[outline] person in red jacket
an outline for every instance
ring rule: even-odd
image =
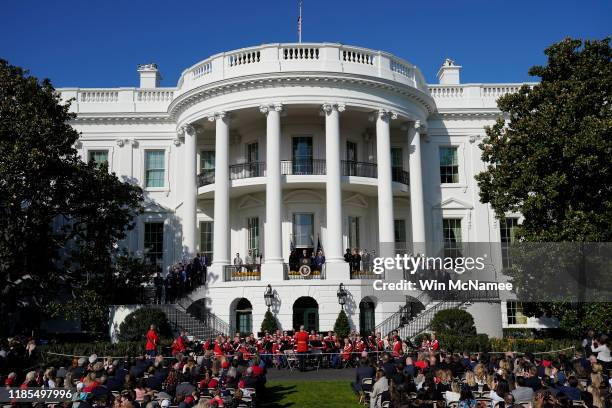
[[[438,351],[440,347],[439,342],[436,338],[434,333],[432,333],[431,336],[430,347],[431,351]]]
[[[353,351],[353,346],[349,340],[348,338],[344,338],[344,346],[342,350],[342,359],[345,363],[351,360],[351,356]]]
[[[174,356],[179,353],[183,353],[186,349],[184,337],[185,336],[185,332],[181,332],[176,340],[173,342],[172,347],[172,355]]]
[[[156,326],[153,324],[151,324],[150,328],[146,335],[147,342],[145,347],[146,353],[149,357],[155,357],[157,353],[157,347],[159,342],[159,338],[156,330]]]
[[[299,367],[300,371],[305,371],[305,367],[306,355],[309,350],[308,345],[309,337],[308,333],[304,330],[304,326],[301,324],[299,331],[295,334],[294,338],[296,345],[296,350],[298,354],[299,362]]]

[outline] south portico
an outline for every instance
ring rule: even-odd
[[[395,243],[394,206],[394,187],[397,183],[392,165],[391,126],[403,135],[410,170],[404,195],[410,202],[411,241],[416,244],[425,242],[424,208],[420,156],[420,139],[425,130],[424,121],[409,113],[395,111],[389,107],[370,109],[341,102],[325,102],[314,104],[290,104],[274,101],[259,104],[250,108],[220,110],[203,114],[200,119],[178,125],[177,134],[184,145],[183,174],[184,191],[181,215],[183,256],[190,256],[198,251],[198,201],[199,195],[197,162],[198,152],[198,138],[205,134],[214,141],[214,182],[206,186],[212,193],[214,234],[211,269],[214,274],[223,277],[223,268],[231,263],[233,254],[230,220],[230,200],[234,181],[230,172],[230,150],[233,146],[232,127],[243,114],[253,119],[253,112],[258,112],[261,121],[265,121],[265,158],[264,169],[250,180],[265,183],[265,212],[263,248],[262,280],[283,281],[285,261],[283,227],[284,214],[283,193],[290,181],[304,179],[306,189],[314,187],[308,178],[318,176],[317,189],[323,190],[325,223],[321,223],[322,217],[317,218],[324,233],[323,245],[325,254],[327,275],[349,279],[349,268],[343,257],[346,243],[344,239],[343,188],[352,183],[361,175],[361,162],[344,160],[341,151],[341,117],[346,114],[357,115],[372,125],[373,131],[371,136],[374,155],[369,155],[375,170],[375,177],[369,191],[376,197],[377,209],[385,209],[376,213],[376,229],[379,243]],[[283,123],[295,110],[308,110],[315,119],[317,114],[323,117],[323,140],[318,153],[324,158],[321,172],[310,165],[299,167],[305,159],[294,160],[292,166],[293,174],[287,174],[285,160],[281,160],[283,142]],[[389,249],[393,246],[376,244],[375,250],[382,256],[393,256]],[[313,248],[322,240],[319,234],[312,244]],[[418,253],[424,253],[426,248],[418,248]],[[318,161],[311,156],[309,160]]]

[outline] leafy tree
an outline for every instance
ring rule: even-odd
[[[173,336],[172,329],[164,312],[155,308],[143,307],[127,315],[125,319],[120,325],[118,337],[120,341],[136,341],[145,339],[146,334],[151,324],[156,324],[160,338],[172,338]]]
[[[505,116],[485,132],[487,136],[481,145],[483,161],[488,164],[486,170],[475,177],[480,188],[481,202],[490,204],[500,219],[508,212],[522,213],[524,220],[518,231],[518,237],[525,242],[608,242],[612,237],[612,110],[610,104],[612,89],[612,71],[610,39],[587,41],[566,39],[547,48],[548,63],[544,66],[533,66],[528,74],[542,78],[540,83],[532,87],[524,85],[518,93],[505,95],[498,100],[498,106]],[[535,302],[524,305],[524,312],[529,315],[551,314],[559,318],[563,328],[575,334],[588,328],[603,329],[610,326],[611,303]],[[530,279],[521,268],[511,268],[507,273],[520,282],[526,282]],[[537,281],[554,281],[553,268],[541,271]]]
[[[264,318],[261,327],[261,331],[264,332],[272,333],[276,332],[277,329],[278,331],[278,323],[276,319],[269,309],[267,310],[264,316]]]
[[[343,308],[340,312],[334,325],[334,331],[339,338],[347,337],[350,332],[350,326],[348,318]]]
[[[143,194],[140,187],[121,181],[105,167],[81,161],[74,146],[80,135],[69,123],[76,115],[69,113],[69,104],[62,104],[58,95],[48,79],[40,81],[22,69],[0,59],[0,195],[0,311],[3,316],[10,314],[14,320],[24,310],[19,320],[22,329],[36,327],[36,318],[53,301],[63,305],[87,296],[97,305],[109,304],[115,293],[103,287],[123,278],[116,269],[120,242],[134,225],[134,217],[140,213]],[[87,290],[96,290],[100,299],[89,296]]]
[[[474,336],[476,333],[473,316],[467,311],[460,309],[449,309],[436,312],[430,324],[430,329],[434,331],[437,334],[447,334],[457,336]]]

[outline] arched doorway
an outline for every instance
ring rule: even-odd
[[[364,297],[359,304],[359,324],[360,332],[362,336],[366,336],[370,335],[373,331],[375,327],[375,304],[373,300],[368,297]]]
[[[307,331],[313,330],[318,331],[319,329],[318,303],[311,297],[300,297],[295,302],[293,306],[293,327],[295,330],[299,330],[300,325],[304,325]]]
[[[233,302],[235,304],[233,313],[234,321],[234,332],[239,332],[243,335],[247,335],[252,333],[252,304],[248,299],[244,298],[240,298]]]

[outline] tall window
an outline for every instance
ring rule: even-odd
[[[402,148],[396,147],[392,147],[391,150],[391,164],[393,168],[398,168],[403,169],[403,152]]]
[[[312,248],[314,245],[314,215],[311,213],[293,213],[293,232],[294,244],[296,248]]]
[[[346,144],[346,160],[355,162],[358,161],[358,158],[357,143],[351,141],[347,141]]]
[[[144,247],[145,257],[153,264],[161,267],[163,260],[163,222],[146,222],[144,225]]]
[[[88,161],[96,164],[99,165],[103,163],[108,163],[108,150],[91,150],[93,151],[89,151],[89,154]]]
[[[443,219],[443,229],[444,251],[444,257],[456,258],[461,256],[461,244],[462,240],[461,229],[461,219],[449,218],[451,219]]]
[[[510,255],[510,250],[511,244],[515,242],[516,231],[518,224],[518,218],[505,218],[500,221],[500,227],[502,258],[502,264],[504,268],[512,267],[512,263]]]
[[[508,324],[527,324],[527,316],[523,312],[523,307],[521,302],[513,301],[507,301],[507,320]]]
[[[247,224],[248,246],[247,250],[253,257],[260,253],[260,240],[259,217],[251,217],[247,219]]]
[[[165,165],[165,150],[147,150],[145,153],[145,187],[164,187]]]
[[[209,221],[200,222],[200,252],[206,256],[209,262],[213,261],[212,260],[213,250],[213,222]]]
[[[293,164],[293,174],[300,175],[309,174],[313,174],[313,146],[312,137],[294,137],[292,142],[293,144],[292,154]]]
[[[259,154],[258,142],[254,142],[246,145],[246,150],[247,162],[250,163],[258,162],[259,160]]]
[[[359,238],[360,232],[360,225],[359,221],[360,221],[359,217],[349,216],[348,219],[348,244],[349,248],[360,248],[360,242]]]
[[[459,183],[458,151],[457,147],[442,147],[439,149],[440,163],[440,171],[441,183]]]
[[[201,171],[206,170],[213,170],[215,167],[215,151],[204,150],[206,151],[200,151],[200,167]]]
[[[396,250],[404,250],[406,246],[406,221],[403,219],[395,219],[394,222],[394,238],[395,246]]]

